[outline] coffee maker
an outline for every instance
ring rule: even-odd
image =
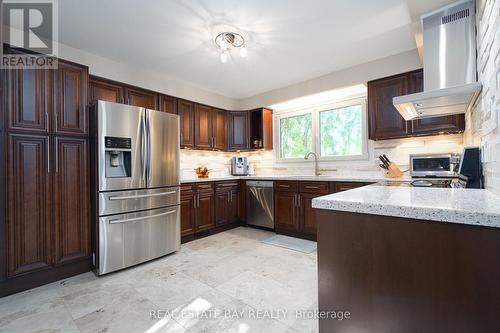
[[[244,157],[236,156],[231,158],[231,174],[234,176],[248,175],[248,164],[247,157]]]

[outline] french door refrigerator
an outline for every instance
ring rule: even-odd
[[[101,101],[97,101],[92,108],[92,126],[95,170],[93,179],[95,188],[94,209],[95,220],[93,232],[94,252],[93,260],[96,274],[101,275],[163,256],[180,249],[180,210],[179,167],[179,117],[175,115],[133,106]]]

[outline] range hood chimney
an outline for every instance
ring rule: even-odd
[[[401,96],[393,98],[393,104],[405,120],[433,117],[454,114],[465,113],[474,102],[481,90],[481,84],[477,82],[476,55],[475,0],[466,0],[454,3],[421,17],[424,46],[424,92]]]

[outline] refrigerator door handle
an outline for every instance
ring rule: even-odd
[[[147,158],[148,160],[147,151],[147,142],[146,123],[145,112],[144,108],[141,113],[141,121],[140,127],[141,149],[140,153],[141,157],[141,174],[142,180],[146,185],[147,183],[146,175],[147,173]]]
[[[147,198],[175,194],[178,192],[176,191],[171,191],[167,192],[158,193],[148,194],[134,195],[126,196],[111,196],[110,195],[109,200],[126,200],[130,199]]]
[[[151,126],[150,111],[146,109],[145,111],[146,121],[147,141],[147,187],[150,187],[150,184],[152,176],[152,160],[151,162],[152,157],[151,142],[152,144],[151,133]]]

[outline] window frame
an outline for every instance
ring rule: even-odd
[[[310,106],[296,109],[283,110],[274,114],[274,145],[276,148],[275,158],[277,162],[287,163],[290,162],[312,162],[312,160],[306,160],[303,158],[281,158],[281,119],[308,114],[312,115],[313,152],[317,154],[319,161],[347,161],[366,160],[369,158],[368,149],[367,99],[364,95],[336,102],[322,104],[314,106]],[[321,112],[356,105],[361,105],[361,116],[362,154],[358,155],[332,156],[321,156],[320,153],[320,119],[319,114]]]

